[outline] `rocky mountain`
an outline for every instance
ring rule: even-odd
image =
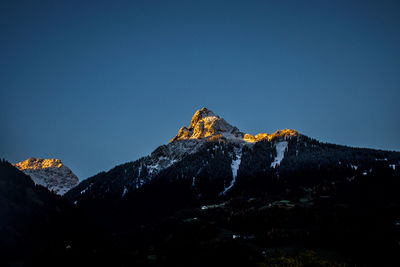
[[[222,138],[231,140],[232,141],[234,140],[241,141],[245,135],[236,128],[232,126],[223,119],[206,108],[201,108],[203,109],[197,111],[192,118],[189,128],[185,127],[181,128],[178,133],[171,141],[172,142],[178,140],[185,140],[194,139],[199,140],[201,139],[206,140]]]
[[[160,146],[150,155],[133,162],[126,163],[115,167],[107,172],[103,172],[85,180],[66,195],[76,204],[89,199],[121,199],[143,187],[161,181],[178,181],[186,184],[197,198],[205,200],[218,198],[230,194],[241,194],[245,192],[264,191],[272,190],[285,184],[301,184],[305,187],[310,187],[315,183],[320,183],[323,177],[323,181],[351,181],[360,176],[370,175],[379,166],[398,173],[400,158],[400,153],[368,149],[355,148],[323,143],[292,130],[287,129],[278,131],[272,134],[262,133],[255,135],[245,134],[208,109],[203,108],[195,113],[191,120],[189,127],[182,127],[174,138],[167,144]]]
[[[62,195],[72,188],[76,186],[79,182],[78,177],[66,166],[58,159],[43,159],[35,158],[31,157],[21,162],[15,164],[15,168],[16,167],[27,175],[30,176],[35,184],[41,185],[56,193],[57,194]]]

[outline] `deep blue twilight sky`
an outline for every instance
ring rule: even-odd
[[[400,1],[205,1],[52,1],[22,1],[4,0],[0,5],[0,156],[14,163],[30,157],[59,158],[82,179],[121,163],[134,160],[151,152],[159,145],[167,143],[183,125],[187,125],[196,109],[206,106],[243,131],[248,133],[271,132],[284,128],[292,128],[322,141],[355,146],[395,150],[400,150]]]

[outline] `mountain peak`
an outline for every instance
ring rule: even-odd
[[[171,141],[179,140],[194,139],[205,139],[225,137],[226,138],[243,138],[244,134],[235,127],[231,125],[222,118],[207,108],[203,107],[202,109],[196,111],[191,120],[189,128],[185,127],[185,126],[180,129],[178,133]]]
[[[204,107],[201,109],[196,111],[191,120],[191,122],[189,128],[194,128],[199,121],[206,118],[214,118],[212,117],[220,118],[220,117],[216,115],[210,110],[205,107]]]
[[[14,166],[16,167],[27,175],[31,177],[35,184],[38,184],[48,188],[50,191],[54,191],[57,194],[61,195],[65,193],[70,189],[78,184],[79,180],[77,176],[66,166],[58,159],[43,159],[31,157],[23,161],[15,164]]]

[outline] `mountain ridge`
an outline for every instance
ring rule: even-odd
[[[106,172],[102,172],[83,181],[75,188],[67,193],[67,197],[78,202],[86,198],[123,198],[146,185],[161,181],[172,181],[183,180],[199,198],[210,199],[237,191],[238,184],[243,184],[252,177],[261,175],[277,181],[290,173],[295,174],[304,172],[314,168],[316,173],[327,168],[345,168],[345,174],[351,177],[357,173],[352,166],[360,166],[358,172],[362,171],[369,173],[372,165],[380,158],[391,158],[387,162],[387,166],[396,166],[400,163],[397,159],[400,154],[380,150],[353,148],[320,142],[290,129],[279,130],[271,134],[263,133],[255,135],[245,134],[208,109],[202,108],[195,113],[190,122],[190,126],[181,128],[176,136],[167,144],[159,146],[149,155],[132,162],[119,165]]]

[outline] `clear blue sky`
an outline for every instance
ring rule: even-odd
[[[12,1],[2,0],[0,6],[0,156],[16,163],[29,157],[59,158],[82,179],[121,163],[135,160],[150,153],[159,145],[167,143],[183,125],[187,125],[196,109],[206,106],[243,131],[248,133],[271,132],[283,128],[292,128],[322,141],[355,146],[395,150],[400,149],[400,1],[395,1],[170,1]]]

